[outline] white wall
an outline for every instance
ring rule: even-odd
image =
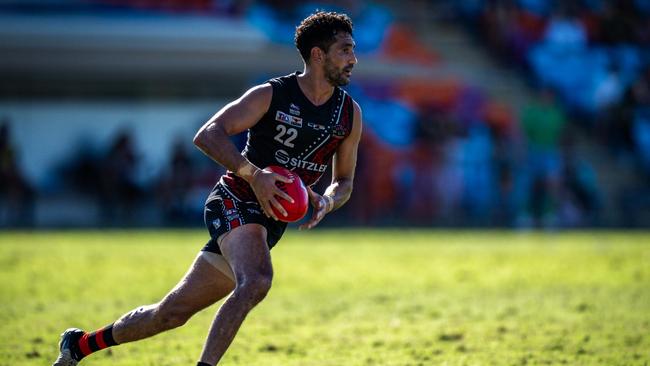
[[[19,163],[28,179],[38,185],[46,185],[48,175],[53,167],[72,155],[79,147],[83,138],[101,151],[105,151],[117,133],[126,128],[131,131],[136,149],[140,156],[141,170],[141,180],[145,181],[158,174],[160,170],[168,161],[170,149],[176,138],[183,138],[190,147],[193,136],[197,129],[226,102],[220,100],[164,101],[99,101],[95,102],[81,101],[0,101],[0,119],[8,117],[10,122],[12,142],[18,153]]]

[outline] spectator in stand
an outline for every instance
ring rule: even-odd
[[[561,177],[559,211],[559,216],[562,226],[576,227],[577,226],[592,226],[598,224],[598,211],[600,204],[599,191],[594,170],[586,160],[580,158],[575,150],[575,139],[573,134],[568,133],[562,138],[561,145]]]
[[[632,147],[635,154],[635,166],[640,167],[634,171],[638,177],[638,181],[627,185],[620,195],[621,210],[624,216],[623,224],[637,226],[643,225],[646,219],[650,217],[650,66],[648,66],[641,77],[636,81],[630,90],[631,132]]]
[[[537,93],[537,99],[524,107],[521,113],[521,123],[523,131],[529,144],[529,151],[544,157],[547,162],[542,165],[548,167],[552,165],[550,160],[556,160],[558,151],[558,143],[563,130],[567,122],[566,118],[556,101],[555,95],[553,91],[546,88]]]
[[[496,196],[493,209],[493,224],[500,226],[511,226],[515,220],[517,207],[516,202],[514,161],[515,157],[520,155],[515,150],[516,145],[514,141],[503,138],[498,138],[495,140],[494,153],[494,171],[496,182],[495,196]]]
[[[4,226],[19,227],[32,226],[34,219],[34,205],[35,193],[33,189],[24,177],[17,163],[17,154],[11,143],[11,138],[8,118],[3,118],[0,122],[0,227]]]
[[[599,126],[599,132],[601,138],[614,156],[620,159],[625,159],[628,155],[632,153],[634,143],[632,133],[632,123],[635,106],[634,95],[631,87],[624,91],[621,101],[610,108],[611,109],[602,115],[604,121]]]
[[[137,182],[136,176],[138,163],[138,159],[133,146],[131,135],[127,131],[122,131],[116,137],[102,163],[101,176],[101,187],[100,200],[103,212],[104,218],[107,224],[128,224],[132,221],[137,201],[142,198],[142,191]]]
[[[534,225],[539,226],[549,224],[549,220],[553,221],[558,197],[558,187],[560,175],[560,159],[559,142],[567,121],[566,117],[556,102],[554,93],[547,88],[539,92],[535,101],[524,107],[521,113],[521,126],[528,143],[528,154],[527,161],[520,168],[522,173],[521,182],[524,197],[523,202],[525,206],[524,211],[532,217]]]
[[[400,188],[400,194],[401,198],[397,200],[397,210],[403,217],[408,219],[408,224],[419,225],[426,225],[431,223],[431,219],[434,215],[434,208],[435,200],[433,187],[434,183],[433,162],[434,157],[432,144],[419,138],[413,145],[406,154],[407,158],[402,160],[399,165],[399,169],[395,172],[395,180]]]
[[[163,217],[167,225],[186,225],[196,221],[195,220],[191,198],[191,191],[196,169],[185,145],[182,140],[177,140],[173,146],[170,157],[169,170],[163,173],[160,181],[159,192],[159,197],[163,212]],[[200,216],[203,212],[197,211]]]

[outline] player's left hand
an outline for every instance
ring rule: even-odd
[[[309,187],[307,187],[310,202],[313,208],[311,217],[309,221],[299,226],[299,230],[306,229],[310,229],[314,227],[323,219],[325,215],[331,211],[333,207],[328,207],[328,203],[327,199],[323,196],[315,192]]]

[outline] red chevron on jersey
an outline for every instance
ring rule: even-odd
[[[241,219],[237,218],[238,219],[231,220],[230,219],[229,224],[230,230],[231,230],[237,227],[241,226]]]
[[[235,208],[233,200],[229,199],[224,199],[223,202],[225,209],[230,210]]]

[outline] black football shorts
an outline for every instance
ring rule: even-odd
[[[202,250],[219,254],[222,254],[218,244],[218,238],[237,227],[247,224],[254,223],[259,224],[265,227],[267,231],[267,244],[270,249],[275,246],[282,236],[286,228],[287,224],[283,222],[274,220],[265,216],[261,207],[257,201],[251,201],[245,202],[240,200],[230,192],[224,183],[220,181],[211,192],[206,201],[204,212],[204,221],[211,237]]]

